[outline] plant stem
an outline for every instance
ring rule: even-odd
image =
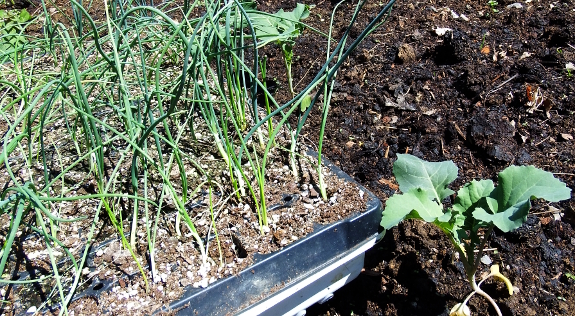
[[[296,159],[295,160],[296,153],[297,141],[295,135],[295,131],[291,132],[288,132],[290,136],[291,140],[290,153],[290,162],[292,170],[292,173],[296,181],[299,181],[299,176],[297,168]]]
[[[473,276],[477,270],[480,263],[480,260],[483,254],[483,250],[487,241],[493,230],[494,226],[495,225],[491,224],[484,236],[479,246],[477,255],[473,258],[473,254],[470,254],[470,258],[474,260],[470,262],[474,263],[473,264]]]
[[[475,275],[472,275],[468,280],[471,285],[473,289],[473,291],[465,300],[462,305],[465,305],[470,298],[476,293],[482,296],[488,300],[491,303],[495,310],[498,316],[502,316],[501,310],[491,296],[482,290],[480,288],[475,281]]]

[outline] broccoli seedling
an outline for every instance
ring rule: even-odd
[[[475,276],[487,241],[495,226],[504,232],[513,231],[521,226],[526,220],[533,199],[540,198],[552,202],[556,202],[571,198],[571,189],[554,177],[552,173],[530,166],[510,166],[499,173],[497,186],[490,180],[474,180],[460,188],[451,207],[446,207],[441,203],[455,192],[447,187],[457,178],[458,168],[452,161],[438,162],[428,162],[411,155],[398,154],[398,158],[393,167],[393,172],[403,194],[395,194],[387,200],[386,207],[383,213],[381,224],[385,229],[390,229],[403,220],[412,218],[422,220],[437,226],[448,236],[464,266],[467,279],[473,291],[463,302],[453,307],[449,315],[462,316],[470,316],[470,311],[466,304],[475,293],[487,298],[500,316],[501,312],[495,301],[487,293],[480,289],[482,282],[491,277],[503,281],[512,296],[513,287],[510,281],[500,273],[498,264],[491,266],[490,274],[477,284]]]
[[[287,74],[287,80],[291,94],[295,96],[291,68],[294,56],[293,52],[293,48],[295,44],[295,39],[303,33],[305,26],[301,21],[307,18],[310,13],[310,6],[298,3],[293,11],[285,11],[281,9],[273,15],[267,14],[263,14],[259,12],[250,10],[247,11],[255,32],[255,35],[258,41],[258,48],[272,42],[276,42],[282,51]]]

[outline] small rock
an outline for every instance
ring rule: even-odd
[[[508,4],[507,9],[517,8],[518,9],[522,9],[523,7],[524,6],[520,3],[514,3],[509,5]]]
[[[349,141],[345,144],[348,149],[352,148],[353,147],[355,143],[353,141]]]
[[[408,63],[412,62],[416,60],[416,56],[414,48],[410,45],[406,43],[404,43],[399,47],[398,56],[399,60],[403,63]]]
[[[523,52],[523,54],[519,57],[519,61],[520,60],[531,57],[532,55],[532,53],[527,52]]]
[[[462,19],[467,22],[471,20],[465,15],[463,14],[460,15],[461,19]]]
[[[314,206],[310,204],[306,203],[303,203],[303,206],[307,209],[314,209]]]
[[[571,134],[565,133],[561,133],[561,137],[565,140],[567,141],[572,140],[573,140],[573,136]]]
[[[446,32],[453,30],[450,28],[439,28],[439,27],[435,29],[435,32],[438,36],[442,36],[446,34]]]
[[[27,311],[26,313],[28,314],[32,314],[36,313],[37,309],[37,307],[35,306],[31,306]]]
[[[310,198],[316,198],[318,197],[318,193],[311,185],[309,190],[310,196],[309,194]]]
[[[575,66],[572,62],[568,62],[565,67],[568,70],[573,71],[575,70]]]

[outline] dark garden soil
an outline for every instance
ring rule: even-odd
[[[329,118],[323,153],[342,169],[384,201],[398,189],[391,171],[397,153],[409,153],[430,161],[453,160],[459,168],[459,177],[453,189],[473,179],[496,179],[497,173],[510,165],[533,165],[554,173],[572,189],[575,185],[575,70],[567,71],[566,64],[575,62],[575,1],[501,0],[492,11],[486,1],[434,0],[419,2],[397,0],[387,22],[365,40],[339,71]],[[365,270],[357,279],[335,293],[334,298],[322,305],[314,305],[307,310],[307,315],[448,315],[450,308],[465,298],[471,290],[464,276],[463,266],[455,257],[449,241],[438,229],[422,222],[406,221],[388,232],[382,241],[366,254]],[[553,204],[535,203],[527,223],[515,232],[505,233],[495,230],[487,247],[487,255],[513,283],[517,290],[511,297],[500,283],[486,282],[484,289],[496,299],[504,315],[575,315],[575,230],[575,200]],[[296,42],[294,49],[295,60],[292,71],[297,92],[313,78],[324,62],[327,39],[308,30]],[[279,84],[276,97],[280,102],[289,100],[281,51],[270,46],[262,52],[268,55],[268,76],[276,78]],[[336,1],[302,1],[316,4],[306,22],[327,33],[331,13]],[[351,33],[352,41],[386,3],[382,1],[368,1]],[[335,16],[334,37],[339,39],[353,14],[355,2],[345,2]],[[317,143],[320,118],[318,109],[314,109],[302,142],[312,146]],[[269,12],[294,9],[296,1],[271,1],[258,1],[258,9]],[[473,315],[493,315],[496,311],[482,298],[474,296],[469,305]],[[489,270],[489,266],[481,264],[480,273]]]
[[[386,23],[360,46],[339,74],[329,120],[325,154],[343,169],[384,201],[397,190],[392,173],[392,165],[398,153],[409,153],[430,161],[454,160],[460,170],[454,189],[473,179],[485,178],[496,180],[496,173],[512,164],[531,164],[554,173],[570,187],[574,188],[575,77],[566,70],[566,64],[575,62],[575,1],[500,1],[493,13],[485,1],[431,1],[427,2],[398,1]],[[421,222],[408,221],[388,232],[383,241],[367,253],[364,272],[353,282],[336,293],[332,300],[308,309],[308,315],[448,315],[450,308],[471,293],[461,263],[456,260],[448,239],[437,229]],[[535,204],[527,223],[519,230],[505,234],[496,230],[488,245],[490,259],[501,266],[503,272],[519,290],[510,297],[500,284],[488,283],[484,287],[496,299],[505,315],[575,315],[575,281],[571,276],[575,268],[574,200],[552,205]],[[317,71],[325,53],[325,42],[309,32],[297,42],[294,51],[298,57],[294,72],[296,82],[305,76],[302,85]],[[335,1],[320,1],[307,22],[321,29],[325,28]],[[351,35],[356,36],[385,3],[380,1],[369,1]],[[353,4],[347,1],[336,15],[334,31],[341,36],[353,12]],[[494,315],[494,311],[483,298],[474,297],[469,304],[473,315]],[[318,125],[312,123],[307,130],[311,139],[316,141]],[[275,7],[292,8],[295,2],[276,3],[269,1]],[[318,110],[311,122],[318,123]],[[282,79],[280,66],[276,76]],[[440,28],[450,28],[443,35]]]

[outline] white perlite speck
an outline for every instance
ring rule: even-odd
[[[451,31],[453,29],[449,28],[439,28],[439,27],[435,29],[435,33],[439,36],[444,36],[447,31]]]
[[[481,260],[481,262],[487,265],[489,265],[493,262],[492,261],[488,255],[484,255],[480,260]]]

